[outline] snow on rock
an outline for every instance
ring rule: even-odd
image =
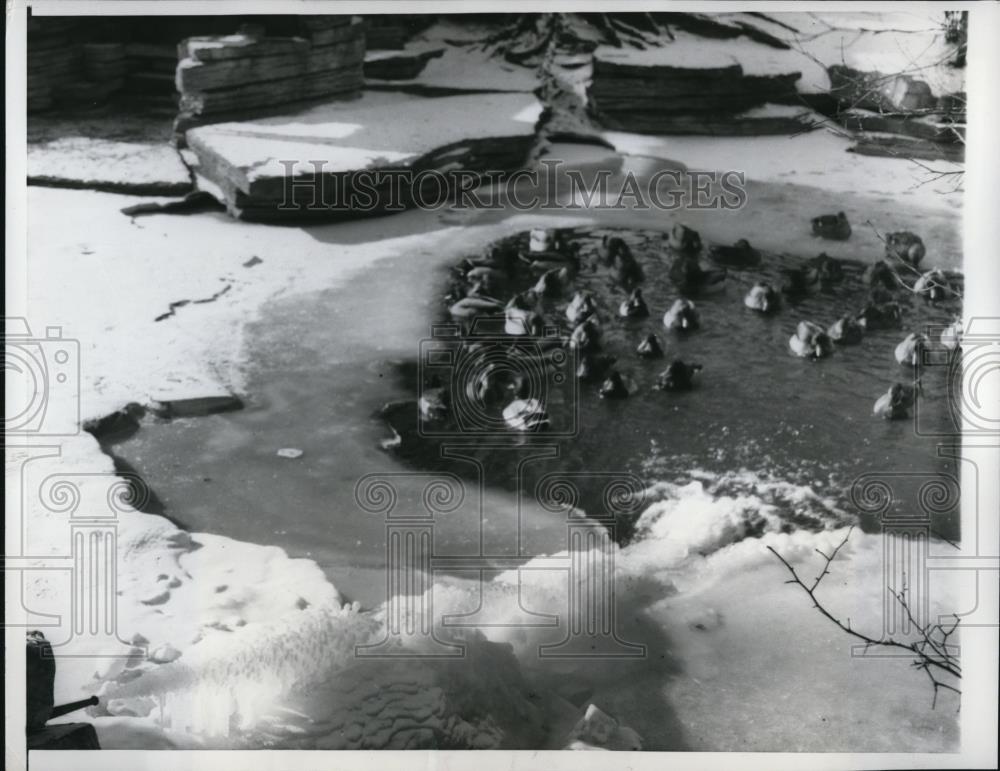
[[[475,28],[467,29],[465,23],[460,27],[453,22],[444,20],[417,34],[400,51],[370,51],[366,56],[366,75],[368,88],[385,82],[368,72],[380,72],[375,68],[369,69],[369,61],[376,65],[405,57],[409,60],[423,58],[423,67],[408,78],[392,78],[391,87],[399,88],[479,92],[497,91],[530,93],[540,86],[540,78],[534,69],[508,62],[475,39],[462,41],[462,37],[475,33]],[[484,28],[481,37],[486,37],[491,30]]]
[[[673,33],[674,40],[665,40],[662,46],[641,49],[600,46],[594,52],[596,60],[613,64],[640,68],[655,67],[668,67],[696,70],[706,70],[736,67],[746,76],[772,76],[780,74],[798,73],[808,82],[824,75],[822,66],[813,62],[801,52],[774,48],[743,37],[732,39],[713,39],[679,30]]]
[[[358,178],[357,172],[400,169],[425,170],[473,169],[501,170],[521,167],[534,140],[536,124],[543,108],[531,93],[495,93],[429,98],[389,92],[369,92],[357,101],[319,106],[293,115],[212,125],[188,131],[187,143],[199,158],[197,172],[223,190],[230,213],[245,219],[335,219],[397,210],[411,202],[417,190],[413,178],[396,183],[370,175]]]
[[[43,142],[28,144],[28,185],[76,188],[85,188],[138,195],[182,195],[190,191],[193,185],[189,172],[175,149],[167,143],[155,143],[80,136],[66,136]]]

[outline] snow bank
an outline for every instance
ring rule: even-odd
[[[711,494],[703,483],[656,486],[666,496],[645,510],[635,542],[615,551],[617,628],[622,639],[648,646],[644,658],[619,663],[578,661],[538,662],[539,645],[559,643],[565,630],[505,627],[528,612],[566,614],[567,579],[540,559],[518,571],[508,571],[482,587],[442,580],[433,597],[439,612],[467,612],[476,607],[494,626],[480,629],[489,639],[510,643],[529,672],[539,667],[560,673],[557,693],[584,692],[644,737],[667,737],[692,750],[819,751],[938,751],[959,746],[957,699],[945,693],[932,710],[933,692],[926,677],[911,668],[912,656],[866,656],[862,647],[819,614],[767,547],[773,547],[810,581],[823,565],[815,550],[830,554],[849,532],[836,524],[847,516],[808,486],[757,479],[757,494],[749,488]],[[882,535],[853,531],[817,593],[833,614],[877,639],[883,635],[887,580]],[[970,587],[951,574],[935,579],[929,599],[930,618],[948,618]],[[791,530],[788,523],[807,511],[821,528]],[[952,547],[937,543],[932,550]]]

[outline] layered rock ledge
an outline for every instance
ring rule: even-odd
[[[389,213],[412,205],[418,194],[424,193],[424,200],[437,198],[440,176],[417,178],[420,171],[501,171],[521,168],[535,140],[536,126],[543,108],[531,93],[496,93],[429,98],[387,92],[367,94],[355,102],[323,105],[292,115],[205,126],[188,131],[187,142],[196,156],[198,181],[216,189],[232,215],[243,220],[334,220]],[[386,173],[407,171],[413,174],[391,179]],[[419,191],[414,187],[423,183],[433,189]]]

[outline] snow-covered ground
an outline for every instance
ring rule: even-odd
[[[810,575],[818,548],[829,551],[845,533],[842,529],[786,534],[768,518],[764,481],[754,478],[741,495],[710,497],[699,483],[659,491],[664,498],[644,515],[640,540],[616,553],[621,583],[627,588],[625,631],[658,643],[625,678],[569,661],[552,684],[535,670],[534,645],[548,639],[498,628],[482,630],[488,639],[511,644],[521,669],[560,697],[576,681],[590,685],[593,699],[657,748],[784,750],[949,750],[959,739],[953,699],[930,710],[930,689],[905,660],[854,659],[847,640],[807,606],[764,546],[771,545]],[[244,330],[267,303],[341,285],[400,252],[418,254],[429,270],[454,260],[463,249],[532,225],[577,224],[592,214],[491,217],[415,211],[384,219],[306,229],[238,223],[222,214],[128,218],[119,209],[145,199],[97,192],[29,188],[29,320],[35,329],[56,325],[80,344],[79,420],[97,419],[126,405],[243,392]],[[57,703],[100,689],[120,716],[95,721],[104,747],[225,746],[234,705],[244,721],[278,713],[302,684],[352,682],[333,712],[360,711],[362,686],[350,681],[354,644],[380,639],[381,609],[347,605],[316,565],[276,549],[205,533],[187,533],[163,517],[127,511],[118,517],[118,638],[144,642],[155,661],[141,664],[139,678],[122,677],[129,660],[61,659]],[[904,161],[849,155],[839,137],[815,131],[797,138],[718,139],[607,134],[627,165],[648,172],[667,158],[693,168],[744,169],[753,187],[748,208],[714,221],[705,214],[683,215],[708,241],[731,242],[751,231],[762,248],[799,253],[809,244],[807,217],[843,208],[859,224],[866,216],[888,228],[919,218],[934,261],[951,268],[960,264],[958,196],[944,197]],[[883,586],[880,537],[855,533],[824,588],[830,604],[860,628],[878,628]],[[7,490],[34,491],[51,474],[84,475],[89,505],[99,505],[116,469],[92,436],[82,432],[61,441],[60,455],[25,463],[30,451],[7,455]],[[24,495],[25,553],[44,561],[69,552],[69,522],[64,511],[49,511],[32,495]],[[487,587],[487,604],[508,598],[519,583],[538,612],[563,602],[565,590],[531,572],[502,574]],[[69,615],[68,574],[26,577],[25,593],[33,612]],[[454,84],[470,60],[450,57],[431,61],[418,82]],[[476,588],[451,579],[437,586],[438,609],[466,610]],[[865,235],[846,256],[869,260],[879,256],[877,238]],[[849,65],[880,64],[864,32]],[[952,609],[959,587],[944,584],[934,598],[935,612]],[[455,738],[490,740],[489,727],[453,728]],[[764,537],[741,540],[749,516],[764,518]],[[476,696],[496,685],[476,673],[461,684]],[[822,508],[805,487],[792,486],[780,495]],[[622,222],[656,219],[664,229],[673,219],[653,214],[621,214]],[[45,631],[55,645],[70,638],[66,623]],[[394,709],[382,704],[370,713],[391,724]],[[402,683],[422,696],[437,680]],[[388,689],[397,673],[389,668],[377,680]],[[284,714],[284,738],[300,725]],[[523,72],[499,81],[524,87]],[[313,718],[336,726],[337,714]],[[426,706],[415,697],[409,715]]]

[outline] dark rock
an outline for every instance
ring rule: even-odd
[[[852,152],[864,155],[897,158],[914,158],[933,161],[940,160],[962,163],[965,159],[964,144],[940,144],[926,140],[894,136],[866,136],[848,150]]]
[[[159,417],[169,419],[185,417],[199,417],[242,409],[244,403],[235,395],[224,395],[156,402],[150,407],[151,411]]]
[[[741,65],[711,68],[690,68],[666,65],[636,64],[617,54],[602,55],[599,51],[595,56],[592,82],[588,92],[589,105],[599,122],[607,128],[654,134],[750,135],[799,132],[809,125],[802,115],[747,117],[740,114],[770,102],[789,102],[796,94],[796,83],[802,75],[796,72],[765,76],[745,75]]]
[[[88,723],[68,723],[49,726],[28,734],[26,740],[28,750],[99,750],[100,746],[94,726]]]
[[[145,415],[146,409],[137,403],[129,403],[125,407],[97,420],[85,422],[83,428],[94,436],[100,443],[117,443],[131,436],[139,430],[141,418]]]
[[[842,65],[833,65],[827,69],[831,84],[831,91],[843,105],[853,108],[859,108],[883,112],[910,113],[935,109],[938,101],[926,82],[906,75],[891,76],[877,71],[861,71]]]
[[[964,139],[964,127],[941,122],[930,117],[912,117],[887,115],[861,110],[849,110],[837,114],[838,121],[846,128],[857,131],[897,134],[917,139],[927,140],[940,143],[954,143]]]
[[[210,193],[203,191],[192,191],[179,200],[164,203],[154,202],[142,203],[122,208],[122,213],[132,217],[158,213],[169,214],[188,214],[224,208]]]
[[[363,61],[365,48],[363,36],[326,46],[313,46],[306,53],[296,52],[285,54],[226,59],[205,62],[189,58],[180,61],[177,68],[176,87],[181,93],[220,89],[228,89],[242,85],[312,74],[356,65]]]
[[[54,684],[56,667],[51,645],[40,631],[28,631],[26,638],[26,661],[25,665],[26,689],[26,725],[29,733],[43,728],[50,716],[54,705]]]
[[[436,49],[416,54],[383,55],[379,54],[373,55],[369,54],[364,60],[364,77],[379,80],[408,80],[414,78],[422,72],[430,60],[443,55],[445,49]]]

